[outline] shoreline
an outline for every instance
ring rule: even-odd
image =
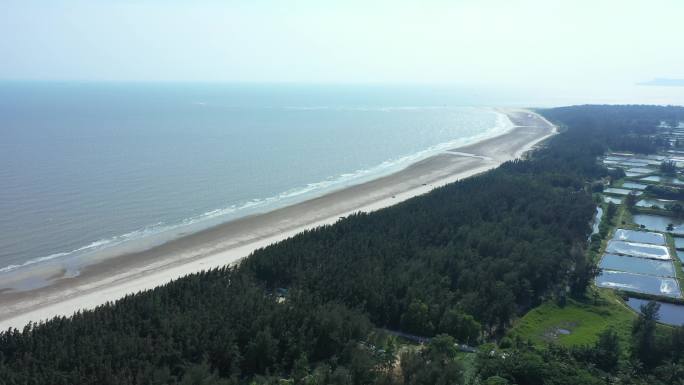
[[[77,277],[58,279],[51,285],[33,290],[0,292],[0,328],[16,327],[20,328],[30,321],[35,322],[56,316],[68,316],[79,310],[88,309],[139,291],[153,288],[185,275],[238,262],[255,250],[293,236],[305,230],[337,222],[340,218],[359,211],[369,212],[393,205],[413,197],[424,194],[437,187],[487,171],[506,161],[520,157],[540,142],[555,134],[557,130],[552,124],[533,112],[524,110],[501,111],[515,124],[512,129],[500,135],[471,144],[452,149],[414,163],[395,173],[335,191],[322,196],[264,213],[241,218],[179,238],[145,251],[132,253],[86,266]]]

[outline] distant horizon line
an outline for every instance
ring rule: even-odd
[[[497,88],[502,87],[549,88],[558,89],[558,85],[542,85],[528,84],[492,83],[457,81],[430,82],[412,81],[401,82],[389,81],[350,81],[346,82],[336,81],[289,81],[267,80],[174,80],[170,79],[154,80],[130,79],[115,80],[110,79],[7,79],[0,78],[0,84],[15,83],[71,84],[192,84],[215,85],[272,85],[295,86],[399,86],[448,88],[453,87],[468,87]],[[621,84],[627,86],[678,87],[684,87],[684,78],[653,78],[645,81],[627,82]],[[606,87],[617,86],[613,84]]]
[[[359,85],[375,85],[398,86],[468,86],[472,87],[477,86],[493,87],[500,86],[512,86],[508,84],[480,83],[474,82],[456,82],[452,81],[446,82],[380,82],[368,81],[364,82],[360,81],[340,82],[331,81],[327,82],[323,81],[318,82],[300,81],[278,81],[230,80],[108,80],[62,79],[4,79],[0,78],[0,83],[27,83],[84,84],[106,83],[111,84],[238,84],[261,85],[329,85],[336,86]]]

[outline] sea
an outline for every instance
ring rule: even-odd
[[[404,86],[260,84],[0,82],[0,282],[3,276],[40,263],[82,261],[107,253],[139,251],[230,220],[292,204],[397,171],[414,162],[453,147],[501,134],[512,127],[512,123],[470,90]]]

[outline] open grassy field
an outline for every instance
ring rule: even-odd
[[[597,297],[581,302],[574,300],[568,300],[565,306],[561,307],[553,302],[547,302],[532,310],[519,320],[516,323],[509,333],[509,338],[519,336],[525,340],[529,340],[540,347],[553,342],[566,346],[592,344],[597,340],[599,333],[612,326],[625,341],[629,338],[632,322],[636,318],[636,314],[620,301],[611,290],[601,289],[596,291]]]

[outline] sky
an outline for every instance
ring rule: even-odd
[[[633,84],[659,78],[684,78],[683,20],[684,0],[605,0],[476,0],[368,1],[166,0],[4,0],[0,17],[0,79],[13,80],[280,82],[343,83],[440,83],[498,85],[513,87],[540,83],[549,88],[574,88]]]

